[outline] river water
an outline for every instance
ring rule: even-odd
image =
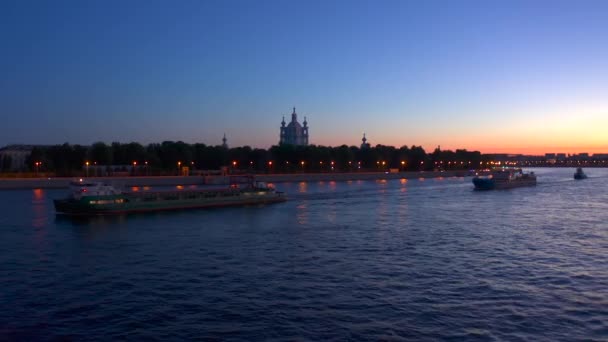
[[[0,340],[180,339],[277,340],[536,340],[608,340],[608,169],[587,169],[589,180],[573,181],[573,169],[536,169],[539,184],[535,187],[483,192],[474,191],[470,178],[302,183],[276,184],[290,198],[289,202],[261,207],[227,208],[73,220],[55,215],[51,200],[66,195],[64,190],[0,191]]]

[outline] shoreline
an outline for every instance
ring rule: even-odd
[[[298,182],[339,181],[404,179],[449,177],[463,177],[471,175],[465,170],[458,171],[433,171],[386,173],[382,172],[322,173],[282,174],[256,174],[254,179],[269,183]],[[205,177],[199,176],[134,176],[129,177],[89,177],[88,180],[106,182],[128,187],[137,186],[168,186],[187,185],[220,184],[225,180],[225,176],[209,176]],[[33,189],[62,189],[69,188],[69,183],[76,177],[54,177],[50,178],[0,178],[0,190]]]

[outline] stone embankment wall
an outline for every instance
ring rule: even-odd
[[[444,172],[410,172],[388,173],[313,173],[291,174],[264,174],[256,176],[256,180],[273,183],[289,182],[345,181],[352,180],[400,179],[404,178],[408,179],[446,177],[462,177],[470,175],[467,171],[446,171]],[[127,187],[138,186],[165,186],[211,184],[218,184],[227,183],[226,177],[218,176],[208,176],[204,178],[199,176],[167,176],[163,177],[104,177],[86,178],[90,181],[100,181]],[[67,188],[69,184],[74,178],[18,178],[14,179],[0,179],[0,189],[24,189],[47,188]]]
[[[283,182],[304,182],[327,181],[371,180],[386,179],[407,179],[426,178],[449,177],[463,177],[469,175],[468,171],[455,171],[435,172],[409,172],[387,173],[368,172],[364,173],[334,173],[288,174],[280,174],[262,175],[256,176],[256,179],[260,181],[276,183]]]
[[[100,182],[105,182],[112,184],[129,187],[134,186],[164,186],[187,185],[193,185],[202,184],[203,177],[195,177],[167,176],[165,177],[94,177],[86,178],[87,181]],[[0,179],[0,189],[23,189],[46,188],[68,188],[70,182],[76,178],[21,178],[23,179]]]

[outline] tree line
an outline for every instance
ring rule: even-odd
[[[454,151],[437,149],[428,154],[421,146],[407,146],[397,147],[381,145],[365,148],[344,145],[335,147],[312,145],[305,146],[283,145],[276,145],[266,149],[252,148],[248,146],[229,148],[205,145],[200,143],[190,144],[180,141],[165,141],[144,146],[136,142],[126,143],[113,142],[109,145],[103,142],[98,142],[88,146],[64,144],[60,145],[35,147],[27,160],[27,170],[34,172],[51,172],[59,176],[70,176],[81,175],[86,168],[94,168],[117,166],[132,173],[153,175],[176,174],[182,168],[187,167],[191,170],[218,170],[223,167],[233,170],[263,173],[372,171],[387,171],[391,169],[397,169],[401,171],[415,171],[445,169],[469,169],[479,164],[483,157],[479,151],[458,150]]]

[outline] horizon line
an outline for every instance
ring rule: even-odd
[[[572,152],[572,148],[562,147],[560,148],[551,148],[552,152],[516,152],[512,151],[502,152],[495,151],[489,152],[482,152],[482,149],[452,148],[441,149],[441,151],[450,151],[463,150],[469,152],[478,152],[485,155],[500,154],[530,156],[545,156],[548,154],[563,154],[571,156],[574,155],[587,154],[590,156],[598,154],[608,154],[608,151],[604,152],[594,152],[582,151]],[[98,141],[87,144],[72,143],[68,142],[49,144],[35,144],[13,143],[6,144],[0,148],[0,150],[13,146],[22,146],[41,147],[58,146],[66,144],[73,146],[77,145],[82,146],[89,147],[97,143],[103,143],[110,147],[114,143],[125,144],[136,143],[145,146],[152,144],[161,144],[164,142],[171,142],[175,143],[180,142],[190,145],[200,144],[213,147],[221,147],[221,144],[208,144],[201,142],[196,142],[192,143],[181,140],[164,140],[160,142],[141,143],[136,141],[125,142],[113,141],[109,143],[102,141]],[[395,145],[377,144],[370,147],[382,146],[391,147],[398,149],[405,147],[410,148],[414,146],[423,148],[426,153],[434,153],[433,148],[427,150],[421,145],[403,145],[399,146]],[[295,145],[298,146],[310,146],[336,148],[343,146],[361,148],[360,146],[347,144],[333,145],[310,144],[306,145]],[[280,144],[274,144],[265,148],[248,145],[244,145],[229,147],[229,149],[234,148],[239,148],[248,147],[254,149],[262,149],[267,150],[275,146],[280,146]],[[568,152],[556,152],[560,150],[571,150]],[[592,151],[596,148],[590,148]],[[502,148],[495,148],[499,150]]]

